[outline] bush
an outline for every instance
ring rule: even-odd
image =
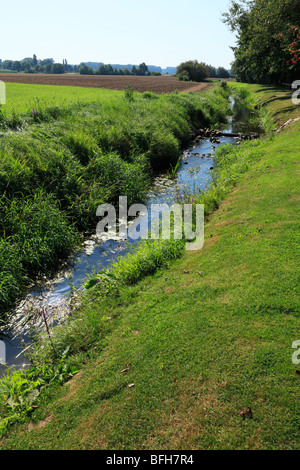
[[[190,81],[190,76],[188,72],[188,71],[185,70],[181,72],[182,73],[177,74],[177,79],[181,81]]]
[[[170,165],[175,166],[179,158],[180,154],[179,144],[177,139],[170,133],[163,129],[155,131],[152,136],[149,150],[147,154],[150,162],[151,168],[156,172],[158,172],[170,168]]]

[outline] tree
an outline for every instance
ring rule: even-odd
[[[223,67],[218,67],[217,71],[216,72],[216,77],[219,78],[229,78],[230,76],[228,71]]]
[[[189,73],[185,70],[183,70],[178,73],[177,74],[177,79],[181,81],[190,81],[190,77]]]
[[[3,63],[3,68],[6,69],[11,70],[12,68],[13,61],[11,60],[4,60]]]
[[[209,65],[208,64],[209,72],[209,77],[211,78],[215,78],[217,76],[216,67]]]
[[[84,64],[79,68],[79,73],[82,75],[92,75],[94,74],[93,70],[91,66],[86,66],[88,65]]]
[[[54,63],[52,67],[52,73],[55,74],[63,74],[65,72],[64,65],[60,63]]]
[[[46,63],[48,64],[44,65],[45,69],[45,73],[47,74],[51,74],[52,72],[52,67],[51,63]]]
[[[12,64],[12,70],[19,72],[20,72],[22,67],[21,66],[21,62],[19,61],[14,61]]]
[[[53,58],[45,58],[47,59],[40,60],[40,65],[50,65],[48,64],[53,65],[54,63],[54,62]]]
[[[223,14],[224,21],[237,36],[237,45],[233,48],[235,58],[232,69],[238,81],[277,84],[290,83],[300,77],[300,62],[290,62],[291,56],[289,45],[294,41],[295,33],[292,27],[300,27],[300,0],[232,0],[229,12]],[[281,41],[284,36],[285,41]]]
[[[209,77],[209,68],[206,64],[202,63],[198,63],[198,61],[197,60],[191,61],[191,60],[180,64],[177,68],[177,78],[182,80],[183,78],[181,77],[188,77],[189,80],[193,81],[200,82]]]
[[[133,75],[137,75],[137,69],[135,65],[134,64],[131,70],[131,72]]]
[[[145,76],[148,72],[148,68],[147,66],[144,62],[140,64],[138,68],[136,73],[138,74],[136,75],[140,75]]]

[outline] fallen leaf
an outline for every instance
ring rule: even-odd
[[[123,370],[119,373],[125,373],[129,371],[131,369],[127,368]]]
[[[129,388],[133,388],[135,385],[136,384],[132,384],[128,385]]]
[[[253,417],[252,410],[250,406],[249,406],[245,414],[249,416],[251,419]]]

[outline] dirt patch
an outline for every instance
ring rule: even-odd
[[[40,429],[47,425],[52,419],[52,417],[50,414],[46,419],[41,421],[37,423],[29,423],[28,427],[28,431],[30,431],[34,429]]]
[[[163,291],[167,294],[170,294],[176,291],[178,289],[174,288],[170,287],[170,288],[165,289],[165,291]]]
[[[295,123],[293,122],[297,122],[300,118],[300,117],[296,117],[298,118],[290,119],[281,125],[276,129],[276,132],[278,132],[283,129],[289,125]]]
[[[156,93],[171,93],[176,91],[181,92],[201,92],[212,85],[208,82],[199,83],[178,81],[176,77],[160,76],[156,77],[130,76],[106,76],[104,75],[90,76],[71,74],[62,75],[50,74],[0,74],[0,80],[5,82],[29,84],[51,85],[83,87],[102,88],[114,90],[124,90],[127,86],[131,86],[136,91],[141,92],[150,91]]]

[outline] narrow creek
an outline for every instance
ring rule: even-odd
[[[131,240],[98,240],[97,235],[93,235],[84,242],[81,248],[66,264],[66,269],[55,278],[34,287],[20,303],[17,307],[11,323],[2,333],[0,337],[5,344],[6,364],[0,366],[0,376],[8,369],[17,370],[29,367],[26,351],[31,344],[30,339],[33,324],[35,331],[44,328],[44,324],[42,312],[43,307],[50,325],[61,322],[76,302],[76,292],[80,292],[91,275],[108,267],[121,256],[125,255],[137,241]],[[219,136],[218,143],[211,143],[210,138],[197,142],[193,142],[183,153],[180,165],[174,178],[170,179],[163,175],[157,177],[154,181],[145,203],[149,208],[151,204],[175,203],[178,199],[178,195],[185,193],[194,194],[208,189],[212,180],[212,171],[214,167],[214,152],[220,145],[237,143],[238,137]],[[234,113],[228,120],[228,124],[221,129],[222,133],[250,133],[259,131],[258,127],[252,128],[247,125],[250,113],[237,107],[235,102],[231,97],[231,107]],[[32,319],[29,318],[28,312],[32,312]]]

